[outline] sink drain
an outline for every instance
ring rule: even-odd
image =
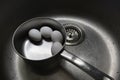
[[[78,25],[73,24],[69,23],[71,24],[66,24],[62,25],[64,26],[66,30],[66,34],[67,38],[66,45],[76,45],[83,41],[84,35],[82,30],[79,26],[78,28]]]

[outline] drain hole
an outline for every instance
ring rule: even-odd
[[[81,28],[74,24],[68,23],[70,24],[66,24],[62,25],[64,26],[66,30],[66,34],[67,38],[66,45],[76,45],[83,41],[84,34],[83,33],[82,29]]]

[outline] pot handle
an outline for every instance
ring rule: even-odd
[[[103,80],[104,78],[108,78],[108,80],[114,80],[114,79],[105,73],[99,70],[93,66],[81,59],[69,52],[65,50],[61,53],[61,56],[65,59],[78,67],[84,71],[96,80]]]

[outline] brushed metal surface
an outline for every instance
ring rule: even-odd
[[[119,56],[118,52],[119,50],[115,41],[112,37],[112,36],[107,33],[107,30],[106,30],[99,25],[88,21],[81,18],[66,17],[66,19],[64,15],[64,19],[63,17],[50,17],[55,19],[58,21],[62,24],[69,23],[73,23],[78,25],[84,30],[85,34],[85,40],[80,44],[73,46],[66,46],[66,50],[70,51],[71,52],[75,55],[81,58],[87,62],[91,64],[102,71],[111,76],[117,80],[118,80],[119,76]],[[16,80],[51,80],[49,79],[54,80],[95,80],[92,78],[87,74],[72,64],[67,61],[63,60],[62,60],[61,64],[57,69],[57,70],[45,75],[34,73],[36,72],[31,71],[31,69],[29,69],[29,66],[25,64],[23,60],[12,51],[11,44],[11,42],[6,49],[10,49],[5,51],[8,51],[4,53],[8,54],[5,58],[5,64],[6,62],[5,68],[6,66],[6,72],[9,78],[9,79]],[[10,58],[12,60],[7,60]],[[10,65],[8,68],[8,64]],[[105,80],[107,80],[106,78]]]
[[[43,75],[32,72],[23,61],[23,60],[16,55],[14,53],[11,49],[11,47],[10,40],[13,33],[18,26],[25,21],[34,17],[43,17],[47,16],[48,17],[53,16],[52,18],[56,19],[57,20],[62,23],[65,23],[72,22],[76,24],[81,25],[80,27],[85,31],[85,39],[80,45],[72,46],[67,46],[66,49],[78,56],[84,60],[98,68],[104,72],[110,75],[116,79],[116,80],[120,80],[120,50],[119,52],[120,44],[120,36],[119,38],[120,30],[120,10],[119,12],[120,4],[119,6],[120,2],[119,0],[106,0],[94,1],[86,0],[82,1],[78,0],[47,0],[41,0],[37,1],[29,0],[18,0],[14,1],[6,0],[0,2],[0,36],[1,36],[0,43],[0,66],[0,79],[5,80],[51,80],[93,80],[90,76],[70,63],[66,61],[63,60],[60,67],[53,72],[47,75]]]

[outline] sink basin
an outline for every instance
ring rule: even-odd
[[[52,18],[56,20],[61,23],[64,27],[69,24],[75,25],[83,31],[84,35],[82,35],[84,39],[83,39],[78,43],[74,45],[66,45],[65,49],[69,51],[100,70],[114,78],[116,80],[120,80],[120,53],[119,49],[120,45],[120,36],[119,38],[120,30],[120,10],[119,12],[120,5],[119,7],[120,2],[116,0],[91,1],[69,0],[51,0],[53,1],[43,0],[36,1],[28,0],[15,0],[17,1],[12,1],[0,2],[0,33],[1,37],[0,42],[1,46],[0,47],[0,54],[1,52],[0,59],[0,79],[5,80],[94,80],[92,77],[83,71],[67,61],[63,60],[62,61],[59,67],[53,72],[48,73],[50,74],[39,74],[34,72],[29,69],[27,64],[25,64],[23,60],[17,55],[15,53],[12,49],[11,46],[11,39],[14,32],[17,27],[25,21],[35,17],[47,17]]]

